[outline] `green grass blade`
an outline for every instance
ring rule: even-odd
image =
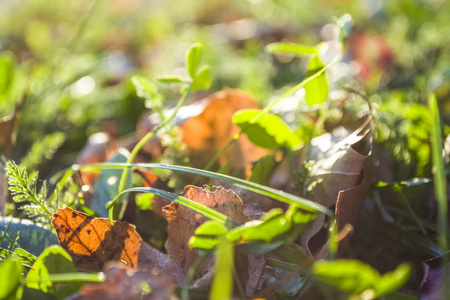
[[[147,163],[128,164],[124,163],[102,163],[100,164],[96,164],[81,166],[74,166],[74,168],[81,168],[87,171],[91,168],[124,168],[128,167],[151,168],[167,169],[170,170],[190,173],[225,181],[265,196],[267,196],[282,202],[289,204],[294,204],[307,211],[314,212],[320,212],[332,217],[334,215],[330,210],[323,206],[310,200],[265,186],[234,177],[209,171],[202,170],[183,166]]]
[[[26,283],[37,282],[43,282],[47,281],[56,282],[81,282],[79,281],[86,282],[86,281],[93,282],[103,282],[105,279],[104,273],[101,272],[97,273],[90,273],[76,272],[74,273],[61,273],[48,276],[44,277],[40,277],[36,280],[26,280]]]
[[[444,299],[450,299],[450,279],[446,265],[448,261],[447,256],[448,245],[447,244],[447,197],[445,168],[445,164],[443,158],[443,148],[441,124],[437,100],[434,94],[430,94],[428,101],[431,114],[432,123],[431,130],[432,156],[433,173],[435,194],[436,196],[439,208],[438,215],[439,244],[442,249],[444,254],[443,259],[443,285],[444,289],[443,293]]]

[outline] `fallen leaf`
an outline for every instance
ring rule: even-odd
[[[202,168],[241,130],[232,121],[232,117],[235,112],[242,109],[258,109],[259,105],[246,93],[236,90],[225,90],[196,101],[189,105],[181,107],[175,117],[175,122],[179,127],[182,142],[186,145],[186,154],[189,158],[191,166]],[[223,166],[228,162],[230,167],[230,171],[250,177],[251,164],[271,152],[253,145],[244,134],[238,138],[219,158],[218,166]],[[144,115],[138,123],[137,128],[137,139],[141,138],[150,131],[160,122],[159,117],[156,113],[151,115]],[[152,158],[159,157],[165,150],[158,136],[154,136],[143,147],[141,153],[150,154]],[[167,110],[166,115],[172,114],[174,110]],[[128,144],[134,145],[137,141]]]
[[[221,180],[213,180],[214,185],[219,185],[226,189],[232,189],[235,194],[242,200],[244,206],[243,211],[244,215],[250,220],[258,219],[277,204],[280,203],[271,198],[238,186],[233,185]]]
[[[165,245],[168,253],[171,257],[179,263],[185,274],[194,263],[198,257],[198,251],[189,248],[188,244],[189,240],[194,234],[197,227],[209,219],[191,209],[175,203],[171,203],[162,209],[168,222],[168,238]],[[243,212],[243,204],[240,198],[231,190],[227,190],[219,186],[213,191],[193,186],[186,186],[184,191],[181,195],[207,207],[212,208],[225,215],[237,222],[244,223],[247,219]],[[194,277],[194,281],[202,277],[206,274],[213,264],[213,260],[208,260]]]
[[[355,225],[361,210],[362,204],[366,197],[373,178],[373,164],[369,162],[372,143],[371,126],[372,120],[370,116],[366,116],[363,120],[363,124],[355,131],[349,135],[344,128],[336,129],[332,133],[320,136],[312,141],[313,147],[310,158],[316,161],[311,172],[311,182],[315,182],[315,186],[306,197],[329,208],[335,206],[338,230],[342,229],[346,224]],[[312,244],[310,242],[325,225],[325,215],[319,215],[311,227],[302,234],[299,239],[299,244],[311,253],[321,249],[325,242],[322,238]],[[341,141],[337,142],[339,138],[348,135]],[[326,251],[319,252],[325,256]]]
[[[51,219],[52,224],[56,231],[60,244],[71,256],[76,267],[90,271],[100,271],[104,269],[105,264],[112,261],[125,268],[149,270],[157,270],[164,273],[172,279],[175,284],[179,285],[183,283],[184,277],[181,270],[176,261],[170,259],[164,254],[153,248],[143,241],[135,229],[135,226],[127,223],[114,221],[112,228],[109,219],[92,217],[67,207],[63,209],[58,209]]]
[[[108,218],[95,218],[69,208],[59,209],[50,220],[57,233],[58,239],[61,245],[71,256],[77,268],[93,271],[99,271],[103,270],[105,264],[111,261],[117,262],[121,267],[134,269],[138,268],[149,270],[154,269],[159,270],[172,277],[175,283],[180,284],[182,280],[179,275],[181,273],[177,265],[165,255],[161,253],[144,242],[135,230],[135,226],[131,225],[126,222],[114,222],[112,228]]]
[[[374,166],[372,165],[370,160],[364,160],[362,168],[362,178],[363,176],[362,183],[346,190],[340,191],[337,200],[335,210],[336,220],[338,232],[341,232],[345,227],[348,224],[355,226],[360,215],[364,201],[368,194],[374,180]],[[342,257],[347,249],[347,245],[351,235],[348,235],[339,242],[338,257]]]
[[[213,94],[201,103],[196,103],[197,111],[197,115],[193,114],[185,121],[180,125],[182,140],[187,148],[187,153],[191,161],[192,166],[203,168],[212,158],[216,153],[226,146],[229,141],[240,131],[237,125],[232,122],[232,117],[235,112],[242,109],[259,109],[258,104],[249,96],[243,92],[235,90],[226,90]],[[241,135],[237,141],[233,144],[220,156],[219,161],[220,166],[225,165],[228,161],[231,171],[244,171],[247,176],[250,176],[251,163],[270,153],[267,151],[252,144],[245,135]]]
[[[51,219],[52,224],[56,231],[58,239],[62,247],[72,256],[75,266],[82,269],[93,271],[102,271],[105,263],[112,261],[117,261],[121,265],[127,268],[136,268],[138,264],[138,256],[142,240],[135,230],[133,225],[131,225],[126,222],[114,222],[112,228],[108,218],[95,218],[67,207],[63,209],[58,209]]]

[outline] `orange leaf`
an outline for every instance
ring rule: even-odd
[[[51,219],[51,222],[57,233],[57,236],[62,247],[72,256],[74,263],[77,268],[93,271],[102,271],[104,264],[110,261],[116,261],[122,266],[126,268],[136,268],[138,264],[138,257],[142,242],[141,238],[135,230],[135,226],[131,225],[126,222],[114,222],[112,229],[108,218],[95,218],[67,207],[63,209],[58,209]]]
[[[191,117],[180,126],[183,143],[186,145],[188,154],[191,162],[191,166],[203,168],[215,154],[227,145],[240,130],[232,121],[233,114],[238,110],[251,108],[256,109],[260,106],[248,95],[242,91],[234,90],[225,90],[220,92],[213,94],[203,101],[207,103],[203,111],[198,115]],[[249,175],[251,168],[251,163],[270,153],[266,150],[258,147],[252,144],[248,139],[246,135],[241,135],[235,143],[233,144],[220,156],[219,161],[220,166],[224,165],[228,162],[231,170],[244,172]]]

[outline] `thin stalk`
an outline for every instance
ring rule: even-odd
[[[429,94],[428,103],[431,114],[431,121],[432,119],[431,130],[432,158],[434,185],[434,188],[439,208],[438,215],[439,246],[442,248],[443,252],[442,264],[443,274],[442,278],[443,282],[443,299],[450,299],[450,286],[448,283],[450,280],[449,275],[449,270],[447,266],[448,260],[447,253],[448,249],[447,240],[447,197],[445,167],[443,157],[442,132],[438,104],[434,94]]]
[[[100,272],[101,273],[87,273],[76,272],[72,273],[63,273],[55,274],[44,277],[40,277],[36,279],[32,280],[27,279],[24,283],[45,282],[45,281],[58,282],[87,282],[85,281],[94,282],[101,282],[105,281],[105,277],[104,273]]]
[[[177,113],[180,108],[185,102],[191,90],[192,86],[192,82],[188,84],[187,88],[182,95],[171,115],[162,122],[153,130],[147,133],[136,145],[131,152],[127,162],[129,164],[133,163],[136,156],[143,146],[163,128],[175,117]],[[123,170],[120,180],[119,184],[118,193],[124,192],[127,177],[129,173],[129,167]],[[124,201],[119,217],[120,220],[123,216],[127,203],[128,202]],[[111,205],[111,210],[113,209]]]
[[[242,134],[246,132],[247,129],[250,125],[255,123],[263,114],[268,112],[278,103],[283,99],[289,96],[305,85],[305,84],[319,76],[323,73],[333,64],[340,58],[336,57],[335,59],[325,66],[315,74],[307,78],[284,93],[274,101],[270,104],[266,106],[263,110],[251,120],[249,125],[245,128],[244,128],[238,133],[218,152],[216,154],[207,164],[204,169],[209,171],[212,166],[220,157]],[[196,178],[194,182],[196,182],[198,178]]]

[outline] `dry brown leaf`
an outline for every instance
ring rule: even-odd
[[[336,143],[338,137],[346,135],[346,131],[342,129],[337,129],[330,134],[326,134],[313,140],[312,159],[317,162],[314,166],[311,180],[317,183],[315,187],[307,197],[327,207],[331,207],[336,206],[338,229],[342,229],[346,224],[355,225],[356,221],[359,216],[362,204],[366,197],[373,178],[373,164],[369,162],[372,143],[371,126],[372,120],[370,116],[363,118],[363,124],[355,131],[341,141]],[[322,239],[315,241],[314,245],[310,244],[311,239],[323,228],[325,221],[325,215],[319,215],[314,222],[313,225],[302,234],[299,240],[299,244],[310,252],[314,252],[322,247],[324,242]]]
[[[198,167],[203,168],[217,152],[221,150],[240,130],[232,121],[232,117],[235,112],[242,109],[259,109],[258,104],[248,95],[242,91],[232,90],[226,90],[214,94],[204,100],[206,105],[200,114],[188,118],[184,123],[180,125],[182,140],[187,146],[187,151],[193,167]],[[268,151],[258,147],[252,144],[244,134],[222,154],[218,162],[222,166],[228,162],[231,171],[241,171],[248,175],[251,169],[251,163],[268,154]]]
[[[266,267],[266,259],[264,255],[248,255],[248,272],[249,276],[246,287],[246,294],[249,296],[254,296],[260,286],[260,283]]]
[[[61,245],[72,257],[75,265],[78,268],[94,271],[102,271],[105,263],[112,261],[117,261],[122,266],[129,268],[136,268],[138,264],[138,256],[142,240],[135,230],[135,227],[125,222],[114,222],[112,228],[109,219],[92,217],[67,207],[63,209],[58,209],[51,219],[52,224],[56,231]]]
[[[103,270],[105,264],[112,261],[117,262],[121,267],[135,269],[137,268],[149,270],[156,269],[170,276],[176,284],[182,283],[183,278],[180,277],[180,270],[174,261],[170,260],[167,256],[154,249],[144,242],[135,230],[135,226],[124,222],[114,222],[112,228],[108,218],[95,218],[67,207],[63,209],[58,209],[51,219],[52,224],[57,233],[58,239],[61,245],[71,256],[77,268],[93,271],[99,271]]]
[[[169,224],[168,231],[168,238],[166,244],[166,248],[169,254],[183,269],[185,274],[197,259],[198,255],[197,250],[190,249],[188,245],[189,240],[197,228],[208,219],[192,210],[181,205],[173,203],[163,209]],[[231,219],[239,223],[245,223],[249,219],[244,213],[245,208],[241,199],[230,189],[228,190],[220,186],[211,192],[207,189],[193,186],[186,186],[182,196],[194,201],[207,207],[212,208],[225,215]],[[260,256],[246,255],[242,253],[236,253],[235,260],[235,265],[236,273],[239,278],[240,282],[244,284],[248,295],[254,294],[257,288],[264,270],[265,260],[264,256]],[[209,257],[198,270],[193,279],[194,280],[193,287],[198,288],[206,288],[210,285],[214,272],[214,262],[213,257]]]
[[[362,168],[362,182],[354,187],[346,190],[340,191],[337,199],[335,211],[338,232],[341,232],[347,224],[355,226],[360,215],[364,201],[368,194],[374,179],[374,167],[370,160],[364,160]],[[347,249],[349,239],[351,235],[348,235],[340,241],[338,251],[338,256],[342,257]]]
[[[189,269],[198,257],[198,251],[189,248],[188,244],[189,240],[194,234],[195,230],[203,223],[209,219],[191,209],[175,203],[171,203],[162,209],[168,222],[168,238],[165,245],[168,253],[172,258],[178,262],[186,274]],[[235,221],[243,224],[247,219],[243,212],[243,205],[241,199],[231,190],[227,190],[219,186],[213,191],[193,186],[186,186],[184,191],[181,195],[207,207],[214,209]],[[196,280],[206,274],[214,262],[210,261],[205,263],[203,268],[198,272],[194,278]]]

